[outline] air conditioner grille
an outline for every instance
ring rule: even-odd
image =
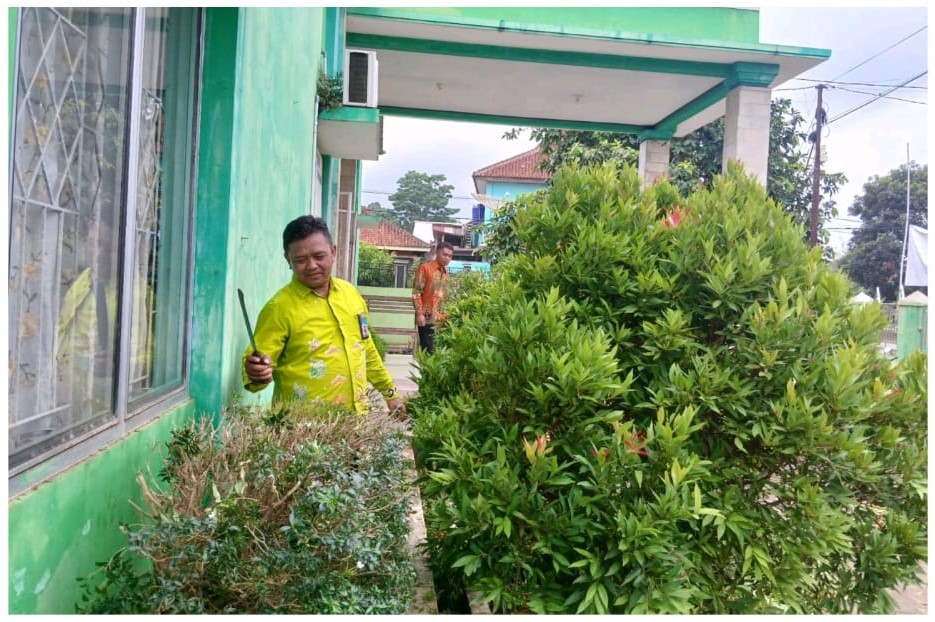
[[[347,98],[349,103],[359,104],[364,105],[368,105],[368,76],[370,69],[369,65],[370,59],[369,55],[365,53],[350,52],[348,60],[347,93]]]

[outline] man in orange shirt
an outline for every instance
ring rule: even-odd
[[[430,354],[434,352],[434,327],[444,321],[446,316],[443,310],[444,282],[449,276],[447,268],[453,258],[454,248],[449,242],[441,242],[437,244],[435,259],[422,264],[418,269],[414,277],[413,296],[420,348]]]

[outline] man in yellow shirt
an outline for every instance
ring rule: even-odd
[[[289,223],[283,233],[284,255],[293,272],[292,279],[269,300],[259,314],[255,333],[256,353],[250,345],[243,356],[244,387],[255,393],[274,381],[273,402],[301,399],[319,399],[344,406],[363,415],[368,410],[367,386],[370,382],[381,392],[390,410],[405,417],[405,406],[369,334],[368,309],[364,299],[352,284],[331,275],[336,249],[326,224],[321,218],[302,216]]]

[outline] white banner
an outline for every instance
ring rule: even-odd
[[[904,280],[904,285],[909,286],[928,287],[927,272],[927,230],[914,225],[910,225],[907,246],[907,262]]]

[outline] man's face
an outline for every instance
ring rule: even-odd
[[[315,233],[303,239],[292,242],[286,254],[286,258],[296,278],[303,284],[316,291],[326,288],[331,276],[332,268],[336,254],[336,247],[330,243],[325,235],[321,233]]]
[[[449,265],[452,260],[453,256],[453,250],[445,248],[437,252],[436,258],[440,266],[445,267]]]

